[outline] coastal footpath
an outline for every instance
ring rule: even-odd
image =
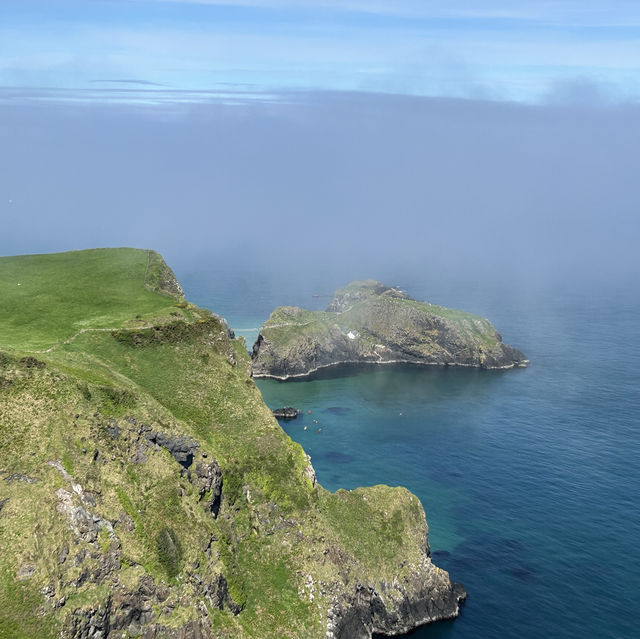
[[[251,360],[253,377],[265,377],[283,380],[308,377],[319,371],[345,365],[382,365],[403,364],[477,367],[487,369],[505,369],[528,366],[529,361],[520,351],[504,343],[500,335],[488,320],[475,315],[412,299],[405,292],[373,280],[365,280],[352,283],[336,292],[326,311],[310,311],[298,307],[284,306],[276,308],[262,328],[253,348]]]
[[[308,455],[284,433],[251,378],[251,362],[243,340],[235,338],[222,318],[187,301],[171,270],[156,252],[131,249],[103,249],[66,253],[0,258],[0,541],[0,639],[111,639],[129,637],[180,639],[316,639],[369,639],[373,634],[392,635],[457,615],[466,592],[431,562],[425,514],[419,500],[406,489],[381,485],[331,493],[318,484]]]

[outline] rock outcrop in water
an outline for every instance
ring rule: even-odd
[[[500,335],[488,320],[471,314],[412,299],[404,292],[372,280],[353,283],[336,292],[326,311],[310,311],[295,307],[277,307],[263,326],[253,347],[252,360],[253,376],[283,379],[309,376],[319,370],[345,364],[368,364],[379,365],[401,363],[421,365],[449,365],[501,369],[526,366],[529,362],[520,351],[504,343]]]
[[[274,415],[277,419],[283,419],[288,420],[297,418],[299,412],[295,408],[291,407],[285,407],[283,408],[279,408],[272,411]]]

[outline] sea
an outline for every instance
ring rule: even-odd
[[[532,362],[527,369],[492,371],[450,368],[386,368],[345,371],[309,381],[256,381],[269,408],[291,406],[301,409],[300,418],[280,424],[310,455],[320,483],[329,490],[376,484],[405,485],[421,499],[427,516],[433,561],[467,588],[468,598],[458,619],[426,626],[408,634],[412,639],[565,638],[640,638],[640,295],[634,286],[606,278],[562,277],[522,282],[515,278],[434,274],[399,269],[370,276],[403,288],[415,298],[474,312],[490,319],[508,343],[522,350]],[[184,265],[176,270],[189,299],[222,315],[250,349],[260,327],[277,304],[319,309],[326,307],[333,290],[361,274],[298,268],[273,270],[212,263]]]

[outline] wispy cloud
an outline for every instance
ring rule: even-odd
[[[640,24],[640,8],[635,0],[520,0],[516,3],[511,0],[450,0],[446,1],[404,0],[232,0],[159,0],[134,0],[140,2],[195,5],[228,6],[232,4],[237,6],[281,9],[312,10],[316,9],[411,17],[524,20],[567,25],[618,25],[627,27]]]
[[[108,84],[128,84],[144,86],[150,86],[163,87],[167,85],[159,83],[146,80],[128,79],[94,79],[90,80],[91,83]]]
[[[412,0],[304,0],[239,0],[232,4],[222,0],[112,0],[107,3],[87,3],[83,0],[60,0],[55,7],[41,6],[37,23],[25,8],[32,0],[4,0],[0,10],[0,86],[25,85],[80,89],[103,77],[105,81],[193,90],[208,90],[241,83],[269,92],[285,89],[359,90],[439,96],[472,97],[482,95],[509,100],[537,101],[545,98],[556,83],[582,78],[608,88],[612,95],[640,97],[640,26],[640,2],[614,1],[526,0],[516,3],[506,0],[431,2]]]

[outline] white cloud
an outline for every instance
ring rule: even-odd
[[[326,9],[418,18],[452,18],[524,20],[567,26],[618,26],[627,27],[640,26],[640,4],[634,0],[517,0],[489,0],[482,2],[475,0],[358,0],[134,0],[144,2],[237,6],[299,10],[310,9]]]

